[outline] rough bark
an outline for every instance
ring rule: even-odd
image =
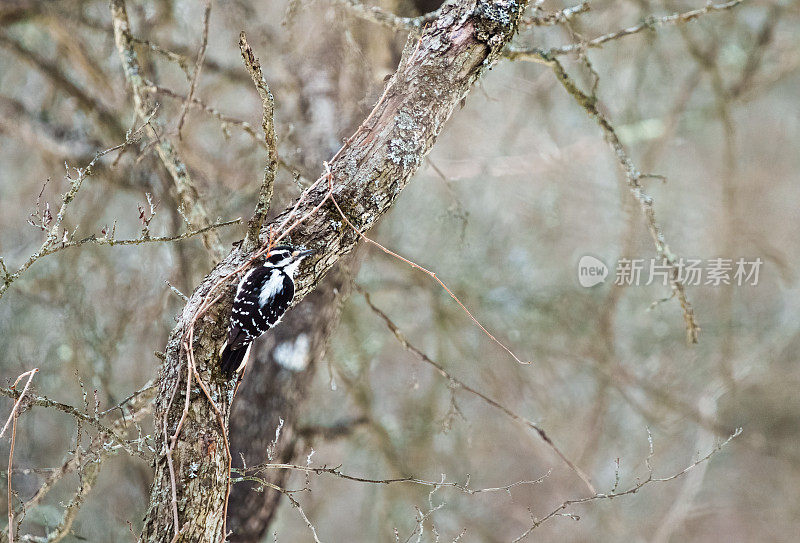
[[[351,222],[363,230],[369,229],[389,208],[421,164],[450,115],[479,76],[497,59],[514,32],[524,2],[506,1],[484,2],[452,2],[442,8],[440,17],[427,28],[419,39],[410,40],[399,65],[374,109],[330,164],[334,182],[333,193]],[[172,455],[175,475],[178,514],[181,531],[177,541],[222,541],[228,469],[224,436],[211,405],[198,388],[191,389],[187,415]],[[159,433],[153,485],[141,540],[166,543],[174,538],[172,486],[164,435],[172,435],[183,412],[187,358],[180,348],[181,338],[213,285],[245,262],[250,256],[238,246],[207,275],[190,297],[168,342],[155,411],[156,428],[166,422],[166,432]],[[296,301],[302,300],[358,241],[358,236],[349,228],[332,205],[326,204],[292,233],[292,242],[318,250],[299,272]],[[231,383],[223,381],[216,367],[219,349],[224,340],[234,286],[229,283],[216,292],[224,294],[196,324],[193,351],[199,372],[227,424],[233,392]],[[325,198],[328,187],[322,184],[299,205],[297,217],[306,215]],[[262,231],[262,241],[271,226],[276,229],[290,211],[291,206]]]

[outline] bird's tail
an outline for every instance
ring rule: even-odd
[[[229,345],[226,345],[221,353],[220,366],[224,375],[229,379],[233,376],[236,371],[241,365],[248,350],[248,346],[243,346],[238,349],[231,349]]]

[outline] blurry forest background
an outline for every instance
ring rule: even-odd
[[[473,493],[451,486],[367,483],[291,469],[284,483],[300,504],[323,541],[507,541],[523,534],[540,541],[793,541],[800,530],[800,367],[800,299],[798,295],[800,170],[800,2],[750,0],[677,24],[656,24],[657,17],[704,8],[703,1],[598,0],[552,22],[541,17],[579,4],[548,0],[521,26],[515,47],[545,49],[583,42],[649,20],[642,30],[559,59],[584,92],[592,90],[637,168],[666,178],[642,178],[672,252],[685,258],[762,258],[758,286],[686,287],[700,328],[699,344],[688,345],[680,306],[663,285],[614,287],[613,266],[619,257],[651,259],[657,255],[646,224],[602,131],[543,63],[504,59],[485,75],[452,118],[418,174],[371,237],[406,257],[436,272],[484,325],[530,365],[519,365],[477,328],[431,278],[367,245],[356,252],[360,270],[324,357],[313,366],[309,390],[290,420],[300,438],[293,449],[296,464],[340,467],[345,474],[380,480],[405,477],[501,490]],[[375,13],[349,1],[284,2],[214,1],[201,73],[192,83],[203,33],[204,3],[166,0],[127,3],[131,24],[158,118],[186,163],[210,217],[224,221],[252,214],[267,155],[261,128],[261,102],[241,61],[237,36],[245,29],[275,98],[275,123],[281,160],[272,208],[279,211],[307,185],[374,105],[398,60],[408,32],[382,24],[376,12],[415,17],[439,7],[424,0],[385,0]],[[22,372],[38,367],[30,391],[89,412],[108,410],[157,376],[166,339],[184,302],[165,282],[187,295],[214,264],[199,236],[180,241],[108,247],[89,242],[39,259],[4,291],[0,300],[0,377],[8,388]],[[97,152],[122,143],[137,122],[115,45],[107,2],[14,0],[0,4],[0,256],[11,274],[40,247],[69,187],[64,168],[85,168]],[[58,470],[90,448],[93,429],[70,414],[34,406],[17,421],[12,477],[14,509],[28,500],[19,533],[44,537],[73,514],[62,541],[135,541],[149,500],[151,421],[126,435],[141,454],[109,453],[96,480],[70,514],[85,475]],[[113,229],[118,239],[177,235],[188,230],[151,139],[134,135],[128,145],[99,159],[62,221],[69,239],[101,238]],[[602,494],[630,489],[649,477],[671,477],[702,458],[741,427],[742,435],[679,478],[645,485],[634,494],[569,506],[536,526],[565,501],[591,496],[585,484],[531,429],[466,389],[463,383],[541,427]],[[284,498],[264,540],[305,541],[313,537],[298,510]],[[612,266],[611,279],[589,290],[577,284],[577,262],[588,253]],[[215,229],[226,247],[244,236],[243,224]],[[383,312],[414,348],[406,349],[374,308]],[[415,348],[446,369],[455,380],[446,378],[415,354]],[[14,400],[2,399],[2,423]],[[10,452],[7,431],[0,454]]]

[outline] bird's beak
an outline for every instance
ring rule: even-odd
[[[296,259],[301,259],[306,257],[315,252],[314,250],[308,249],[310,250],[294,251],[292,256]]]

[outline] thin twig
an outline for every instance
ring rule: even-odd
[[[591,9],[588,0],[577,5],[553,12],[545,12],[542,14],[522,19],[520,22],[520,27],[541,26],[550,26],[564,23],[572,19],[575,15],[587,12]]]
[[[248,230],[244,242],[245,249],[251,249],[257,246],[261,227],[266,217],[272,199],[275,176],[278,164],[277,139],[274,123],[274,99],[269,87],[263,75],[259,61],[247,41],[246,34],[242,30],[239,40],[240,51],[245,65],[255,85],[262,102],[263,111],[262,122],[262,127],[264,131],[264,141],[268,150],[268,160],[255,209],[252,217],[249,222]]]
[[[551,48],[545,51],[545,55],[553,57],[573,53],[580,53],[592,48],[597,48],[608,42],[638,33],[648,29],[652,30],[657,27],[687,23],[709,13],[725,11],[735,7],[744,0],[733,0],[728,2],[719,4],[708,3],[705,7],[681,13],[675,13],[671,15],[659,17],[651,16],[647,17],[639,24],[602,35],[587,41]],[[508,51],[507,55],[514,59],[521,59],[537,61],[535,57],[539,56],[537,51],[532,49],[527,50],[513,49]],[[527,54],[535,58],[528,59],[524,58]]]
[[[549,53],[538,51],[530,57],[509,55],[511,59],[518,58],[525,60],[537,59],[537,61],[550,67],[563,87],[599,126],[625,175],[630,193],[638,204],[644,216],[658,255],[670,266],[669,280],[673,295],[677,298],[683,311],[687,341],[691,343],[697,343],[700,329],[695,319],[692,306],[687,297],[681,279],[681,275],[677,257],[671,250],[665,239],[661,226],[656,219],[653,199],[645,191],[640,181],[645,176],[634,165],[610,121],[597,107],[597,98],[594,94],[588,95],[582,91],[568,74],[559,60]]]
[[[68,190],[62,196],[62,203],[54,219],[48,222],[48,233],[39,250],[29,257],[27,261],[13,274],[6,273],[0,280],[0,298],[13,282],[19,278],[27,269],[41,257],[52,253],[54,247],[68,243],[70,239],[64,239],[68,232],[64,231],[62,236],[61,227],[68,207],[77,195],[85,179],[92,175],[94,167],[102,157],[112,152],[125,147],[139,134],[150,121],[155,113],[154,109],[139,127],[127,133],[124,142],[96,153],[93,159],[83,168],[72,168],[77,176],[73,178],[68,165],[65,177],[70,185]]]
[[[531,361],[523,361],[509,348],[486,329],[473,315],[445,283],[433,272],[390,250],[384,246],[368,237],[359,230],[349,219],[345,214],[332,194],[332,177],[330,177],[331,187],[329,191],[329,195],[339,213],[348,226],[352,228],[361,239],[377,247],[385,253],[395,258],[404,262],[413,268],[423,272],[435,280],[463,310],[473,322],[477,326],[495,343],[508,353],[517,362],[524,365],[528,365],[532,363]]]
[[[83,412],[77,408],[68,404],[61,403],[46,397],[36,396],[32,396],[27,400],[30,405],[48,408],[53,408],[72,416],[80,423],[85,422],[92,426],[100,433],[107,436],[112,439],[129,454],[133,456],[144,456],[131,447],[115,430],[101,422],[98,417],[92,416]],[[10,388],[0,388],[0,394],[10,397],[16,397],[17,393],[13,386]],[[19,394],[15,407],[21,402],[25,392]]]
[[[153,52],[162,56],[171,61],[176,63],[182,69],[186,76],[187,80],[191,80],[191,75],[189,69],[189,60],[186,56],[164,48],[159,45],[144,39],[135,36],[131,36],[131,41],[137,44],[148,48]]]
[[[481,493],[506,492],[518,486],[539,484],[549,476],[549,472],[537,479],[516,481],[507,485],[495,487],[473,488],[469,487],[470,479],[468,475],[465,483],[458,482],[432,481],[411,476],[407,477],[379,479],[374,479],[348,474],[341,471],[341,466],[331,467],[324,466],[320,467],[314,467],[283,463],[266,463],[248,468],[244,471],[248,473],[260,473],[274,469],[294,470],[318,475],[325,474],[333,475],[340,478],[356,482],[386,485],[405,483],[434,487],[449,487],[454,488],[466,494],[473,495]],[[261,483],[261,479],[243,474],[241,479],[237,479],[233,482],[238,482],[247,480]]]
[[[70,501],[67,505],[60,521],[57,526],[43,537],[27,535],[22,537],[20,541],[24,543],[55,543],[65,538],[70,532],[72,525],[80,510],[88,493],[90,492],[96,481],[102,465],[102,461],[98,458],[90,458],[83,466],[79,472],[80,478],[80,483],[79,487]]]
[[[679,478],[699,465],[707,461],[735,438],[743,432],[739,427],[734,433],[704,456],[686,467],[670,476],[659,478],[654,476],[650,460],[653,454],[652,439],[648,438],[649,452],[646,462],[648,469],[648,477],[638,481],[626,490],[607,493],[599,493],[589,497],[569,500],[565,501],[542,519],[534,519],[532,525],[522,534],[514,539],[512,543],[517,543],[525,539],[528,535],[545,522],[561,514],[560,512],[574,505],[605,499],[609,499],[635,494],[641,489],[649,484],[667,482]],[[565,516],[576,517],[568,514]]]
[[[405,335],[393,321],[380,309],[373,304],[369,295],[360,285],[356,284],[355,289],[363,295],[367,304],[374,313],[381,318],[392,333],[405,349],[412,353],[422,361],[434,367],[439,374],[458,387],[476,396],[492,407],[498,409],[513,420],[526,426],[535,432],[547,445],[582,481],[591,493],[595,494],[596,490],[589,478],[579,467],[570,460],[552,440],[543,428],[532,421],[518,414],[487,395],[467,384],[450,373],[440,364],[429,357],[419,349],[410,343]]]
[[[138,399],[140,404],[134,409],[129,410],[127,416],[118,418],[111,427],[115,432],[120,432],[130,427],[131,422],[135,426],[152,408],[150,393],[156,388],[147,386],[142,389],[113,408],[114,409],[121,408],[122,404],[135,403]],[[77,455],[73,455],[60,467],[52,472],[28,501],[24,505],[28,508],[38,505],[56,483],[65,476],[82,468]],[[111,447],[107,446],[107,434],[99,431],[93,442],[88,449],[89,454],[94,451],[95,459],[91,461],[98,463],[123,449],[117,446]],[[139,443],[140,447],[144,440],[140,439]]]
[[[375,23],[395,31],[402,31],[411,32],[418,31],[423,28],[426,24],[434,20],[438,17],[439,12],[438,10],[416,17],[401,17],[396,15],[377,6],[366,6],[360,2],[355,0],[331,0],[332,4],[342,7],[350,13],[364,20]]]
[[[13,458],[15,447],[18,413],[14,409],[11,415],[13,419],[12,426],[12,431],[10,448],[8,460],[7,483],[8,519],[8,529],[9,543],[14,543],[14,513],[13,500],[12,477]]]
[[[163,281],[166,283],[170,290],[184,302],[188,302],[189,301],[189,297],[187,296],[174,286],[167,280]]]
[[[111,233],[98,237],[94,234],[83,239],[51,244],[48,248],[38,251],[22,266],[13,274],[7,275],[5,284],[0,286],[0,298],[11,282],[18,279],[20,275],[39,259],[67,249],[73,248],[88,244],[103,246],[120,246],[176,242],[207,233],[208,231],[227,226],[241,223],[241,218],[234,219],[220,222],[172,236],[141,237],[128,239],[115,239]]]
[[[246,133],[261,146],[267,149],[264,139],[250,123],[230,116],[207,104],[197,97],[193,97],[188,103],[190,107],[196,108],[218,120],[222,124],[224,133],[226,130],[226,126],[237,126]],[[148,81],[142,88],[143,92],[165,96],[183,103],[187,103],[187,96],[180,94],[169,88]]]
[[[178,138],[182,141],[182,129],[189,106],[193,99],[195,90],[199,79],[205,57],[207,47],[211,6],[211,0],[206,0],[203,21],[203,29],[200,47],[195,65],[195,68],[190,83],[189,91],[180,112],[177,125]]]
[[[28,377],[22,391],[13,406],[10,414],[5,424],[0,432],[0,438],[4,435],[16,412],[17,413],[20,405],[26,393],[35,374],[39,371],[37,367],[19,375],[11,387],[12,391],[23,378]]]
[[[8,460],[7,482],[8,502],[8,532],[9,542],[13,543],[14,539],[14,515],[13,500],[12,477],[13,456],[15,447],[17,419],[19,415],[19,407],[28,390],[33,378],[38,371],[38,367],[19,375],[15,381],[11,388],[15,388],[20,381],[27,376],[27,380],[19,397],[13,406],[10,415],[0,433],[1,438],[4,434],[11,422],[12,428],[11,442]]]

